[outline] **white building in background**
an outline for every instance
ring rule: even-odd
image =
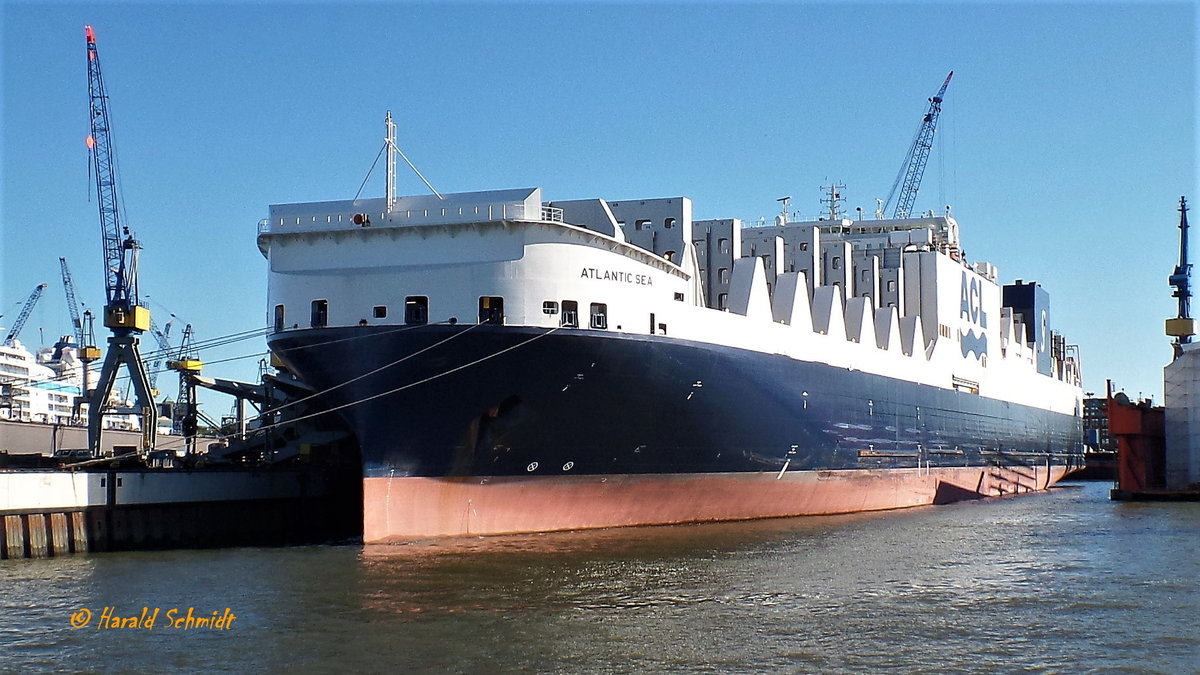
[[[0,419],[47,424],[85,424],[87,407],[85,402],[79,409],[79,417],[75,416],[75,402],[82,394],[84,364],[78,358],[73,346],[40,348],[33,354],[18,340],[0,344]],[[141,426],[137,415],[105,415],[104,426],[109,429],[136,430]],[[132,406],[127,402],[124,407]]]

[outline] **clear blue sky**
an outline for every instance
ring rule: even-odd
[[[1105,379],[1161,400],[1162,369],[1171,354],[1162,321],[1175,313],[1167,281],[1177,254],[1176,203],[1181,194],[1194,200],[1193,222],[1200,226],[1200,191],[1196,191],[1197,6],[1191,3],[707,4],[87,3],[5,2],[1,13],[3,183],[0,325],[10,325],[27,294],[41,281],[51,284],[22,336],[34,346],[70,330],[56,259],[67,256],[82,300],[94,310],[103,306],[99,223],[84,140],[89,130],[83,25],[95,27],[111,103],[122,196],[129,223],[144,244],[140,282],[160,325],[174,312],[204,340],[265,326],[265,262],[255,247],[256,223],[273,203],[351,198],[381,147],[385,109],[398,119],[400,145],[441,192],[542,186],[548,199],[690,196],[696,218],[773,216],[778,196],[793,195],[793,209],[816,215],[821,185],[844,181],[848,207],[874,211],[874,197],[886,197],[927,102],[949,70],[955,71],[917,209],[954,207],[969,258],[996,263],[1004,280],[1038,280],[1052,293],[1052,324],[1083,350],[1086,390],[1102,392]],[[257,357],[209,366],[207,374],[253,380]],[[202,355],[209,362],[266,351],[256,340]],[[228,398],[204,397],[210,416],[227,412]],[[417,177],[403,173],[401,193],[425,192]],[[382,196],[384,179],[378,170],[363,194]]]

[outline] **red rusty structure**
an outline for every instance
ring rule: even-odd
[[[1148,400],[1134,404],[1122,393],[1113,395],[1110,382],[1107,400],[1107,412],[1110,435],[1117,441],[1117,487],[1112,490],[1110,498],[1118,500],[1136,499],[1152,492],[1165,490],[1165,408],[1152,406]]]

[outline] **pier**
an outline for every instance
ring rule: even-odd
[[[251,545],[283,545],[317,543],[351,537],[360,526],[356,502],[328,479],[328,474],[309,468],[290,468],[193,470],[187,469],[140,469],[89,471],[49,470],[0,470],[0,559],[35,558],[105,551]]]

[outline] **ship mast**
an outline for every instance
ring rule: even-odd
[[[841,205],[843,198],[841,192],[846,186],[841,183],[835,182],[828,186],[822,186],[821,189],[828,191],[828,198],[822,198],[820,203],[829,205],[829,214],[828,219],[832,221],[842,221]]]
[[[389,109],[386,113],[385,122],[387,131],[385,139],[386,147],[386,209],[389,214],[393,210],[396,198],[396,157],[397,147],[395,141],[395,126]]]
[[[1173,345],[1174,357],[1178,358],[1182,352],[1182,345],[1189,344],[1196,333],[1196,322],[1190,315],[1190,300],[1192,296],[1190,285],[1191,265],[1188,261],[1188,228],[1187,213],[1188,209],[1185,197],[1181,196],[1179,209],[1180,215],[1180,249],[1179,264],[1175,267],[1174,272],[1169,278],[1169,284],[1176,288],[1172,296],[1178,299],[1178,316],[1166,321],[1166,334],[1175,338]]]
[[[386,194],[387,210],[390,212],[394,206],[396,189],[395,184],[396,165],[395,160],[396,155],[400,156],[412,170],[438,199],[444,199],[443,195],[437,191],[406,155],[398,147],[395,142],[395,125],[391,117],[390,111],[386,113],[385,122],[387,126],[387,135],[385,139],[385,147],[387,154],[387,179]],[[378,158],[377,154],[376,163]]]

